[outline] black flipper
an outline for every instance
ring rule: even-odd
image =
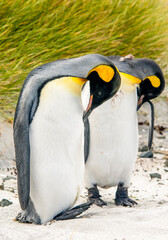
[[[84,154],[85,164],[88,158],[89,153],[90,141],[90,128],[89,121],[87,118],[85,122],[84,120]]]
[[[152,102],[148,100],[147,102],[149,103],[151,110],[151,117],[149,125],[149,129],[148,140],[148,151],[144,153],[141,153],[140,156],[142,158],[151,158],[153,157],[153,153],[151,149],[152,147],[153,138],[154,126],[154,106]]]
[[[152,102],[150,101],[148,101],[149,104],[151,108],[151,119],[149,127],[149,133],[148,142],[148,146],[149,152],[151,150],[153,138],[154,126],[154,106]]]
[[[23,114],[22,119],[17,119],[15,120],[14,131],[14,137],[15,151],[15,155],[17,171],[17,175],[18,191],[19,199],[22,210],[26,209],[29,203],[30,182],[30,155],[29,134],[29,115],[27,114],[21,113]]]
[[[121,182],[118,186],[116,193],[115,203],[118,207],[118,205],[124,206],[128,206],[131,207],[136,204],[137,204],[137,202],[128,197],[128,188],[123,186],[123,185]]]
[[[66,220],[73,219],[77,216],[81,214],[85,211],[88,210],[93,203],[91,201],[83,204],[78,205],[75,207],[69,210],[65,211],[62,213],[61,213],[55,217],[53,218],[58,221],[61,220]]]
[[[101,196],[99,193],[99,191],[96,185],[93,187],[88,189],[88,201],[90,201],[94,204],[100,207],[102,207],[108,204],[100,198]]]

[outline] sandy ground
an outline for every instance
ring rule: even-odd
[[[110,240],[168,240],[168,167],[165,166],[165,162],[168,157],[168,103],[163,101],[155,103],[156,111],[156,118],[155,125],[163,126],[166,128],[161,134],[155,130],[153,147],[154,149],[154,158],[137,158],[134,171],[132,175],[132,184],[129,190],[129,195],[138,202],[137,206],[131,208],[119,207],[115,206],[114,201],[116,188],[104,189],[99,190],[104,199],[109,204],[105,207],[101,208],[93,206],[77,219],[65,221],[52,222],[45,225],[23,224],[14,221],[15,217],[20,210],[17,193],[14,156],[12,136],[12,126],[8,124],[0,122],[0,201],[5,198],[12,202],[12,206],[0,207],[0,240],[15,240],[22,239],[27,240],[31,239],[64,240],[81,240],[85,239],[92,240],[97,240],[101,239]],[[140,130],[140,147],[147,143],[147,126],[143,124],[139,126]],[[84,189],[78,202],[86,202],[86,191]],[[139,119],[140,122],[144,122],[147,116],[145,112],[141,112]],[[161,175],[161,179],[157,178],[150,179],[150,173],[157,173]]]

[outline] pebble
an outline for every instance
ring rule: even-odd
[[[3,207],[8,206],[14,203],[6,199],[2,199],[2,201],[0,201],[0,206]]]
[[[3,181],[9,180],[13,179],[16,180],[16,177],[11,176],[7,176],[3,178]]]
[[[168,159],[164,162],[166,168],[167,166],[168,168]]]
[[[157,173],[151,173],[150,175],[151,179],[156,178],[161,179],[161,175]]]
[[[161,136],[157,136],[158,139],[165,139],[167,137],[162,135]]]
[[[145,152],[141,153],[139,157],[142,158],[153,158],[153,152],[151,151],[147,151],[149,152]]]

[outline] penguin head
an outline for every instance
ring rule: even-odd
[[[148,64],[148,70],[147,74],[148,74],[141,82],[139,85],[138,92],[138,98],[139,96],[137,110],[143,105],[143,103],[147,102],[154,98],[155,98],[161,94],[164,89],[165,84],[165,80],[162,72],[160,68],[154,61],[150,60],[150,61]]]
[[[97,66],[91,70],[88,74],[87,79],[88,80],[82,90],[84,92],[86,92],[86,96],[84,101],[82,102],[86,102],[89,104],[84,104],[86,109],[84,112],[83,119],[85,121],[93,110],[102,104],[106,101],[114,96],[117,92],[120,86],[121,82],[120,76],[116,67],[111,63],[110,65],[101,65]]]

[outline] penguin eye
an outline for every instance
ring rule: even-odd
[[[153,97],[153,93],[151,92],[149,92],[148,95],[149,97]]]
[[[102,91],[98,90],[100,91],[95,92],[94,96],[95,94],[97,97],[101,97],[102,95]]]

